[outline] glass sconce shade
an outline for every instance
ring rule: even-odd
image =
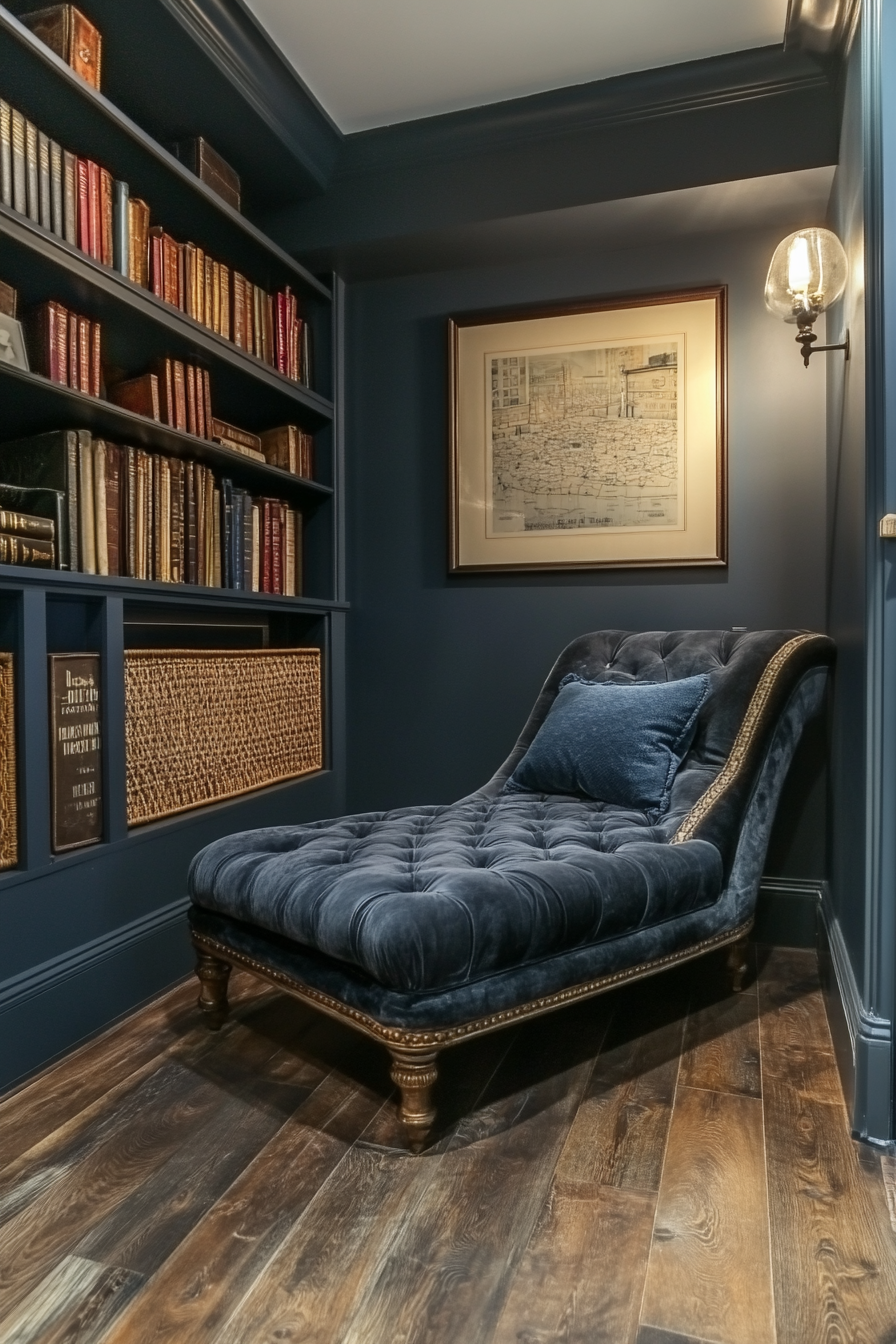
[[[790,234],[777,246],[770,265],[765,290],[765,301],[769,310],[786,321],[802,326],[809,325],[843,294],[848,274],[848,261],[842,245],[834,233],[820,228],[806,228]]]

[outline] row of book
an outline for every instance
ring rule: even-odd
[[[57,301],[48,301],[31,310],[24,321],[29,340],[31,361],[36,371],[53,381],[96,397],[101,397],[102,388],[101,324],[67,309]]]
[[[0,98],[0,201],[100,262],[114,269],[292,380],[311,386],[312,347],[310,326],[299,313],[296,297],[288,286],[272,295],[192,242],[179,243],[160,225],[151,225],[148,203],[130,195],[129,187],[96,162],[75,155],[50,138],[18,110]]]
[[[6,488],[11,501],[30,504],[35,516],[50,520],[57,546],[48,560],[12,559],[9,563],[51,564],[86,573],[297,596],[302,592],[303,515],[280,498],[252,496],[203,464],[111,443],[84,430],[63,430],[0,445],[0,503]]]

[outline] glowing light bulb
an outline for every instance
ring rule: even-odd
[[[798,234],[793,240],[790,246],[788,261],[788,287],[793,294],[806,294],[810,285],[812,269],[809,254],[808,241],[806,237]]]

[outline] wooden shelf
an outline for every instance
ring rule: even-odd
[[[24,112],[42,130],[71,151],[100,162],[118,178],[128,181],[132,194],[147,200],[153,219],[183,241],[194,241],[218,260],[245,272],[249,279],[272,292],[287,283],[305,298],[330,301],[330,290],[247,219],[223,201],[169,152],[104,96],[79,77],[7,10],[0,6],[0,86],[7,101]]]
[[[22,566],[0,565],[0,593],[7,595],[26,588],[38,588],[56,596],[97,598],[109,593],[129,600],[136,599],[188,607],[241,609],[260,612],[323,614],[332,611],[348,611],[348,603],[310,597],[292,597],[224,588],[212,588],[111,576],[103,576]]]

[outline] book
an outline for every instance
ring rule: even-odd
[[[185,379],[186,405],[186,420],[188,433],[199,435],[199,428],[196,392],[196,371],[194,366],[190,364],[184,365]]]
[[[102,840],[103,801],[102,797],[101,664],[100,654],[49,654],[51,769],[51,841],[54,852],[63,852]]]
[[[260,453],[262,446],[260,436],[236,427],[214,416],[211,422],[212,438],[217,439],[226,439],[232,445],[248,448]]]
[[[38,130],[37,135],[38,180],[38,202],[39,222],[47,231],[52,231],[51,186],[50,141],[44,132]]]
[[[0,532],[10,535],[16,535],[29,539],[53,542],[55,538],[55,522],[53,518],[28,514],[4,507],[0,498]]]
[[[124,525],[124,540],[121,553],[124,564],[122,572],[133,578],[138,577],[137,545],[137,449],[127,447],[123,449],[122,464],[122,521]]]
[[[10,126],[10,151],[12,198],[12,206],[14,210],[23,215],[27,214],[27,178],[25,158],[25,119],[22,113],[12,107]]]
[[[91,160],[87,160],[88,208],[88,245],[86,250],[93,260],[103,261],[103,223],[101,173],[99,165]]]
[[[62,150],[63,222],[63,236],[65,241],[74,247],[78,247],[78,173],[76,156],[67,150]]]
[[[70,387],[78,389],[80,385],[80,366],[78,344],[78,316],[70,312],[67,319],[68,335],[68,365],[67,382]]]
[[[27,119],[24,121],[25,143],[26,201],[26,214],[34,223],[40,223],[39,172],[38,147],[38,134],[37,127]]]
[[[107,574],[115,576],[120,574],[120,549],[121,481],[121,472],[120,468],[121,450],[117,445],[105,443],[105,514],[107,561]]]
[[[258,503],[253,503],[251,510],[252,546],[251,590],[255,592],[260,591],[260,548],[261,526],[261,509]]]
[[[134,283],[144,288],[150,288],[149,273],[149,243],[150,215],[149,208],[145,202],[138,198],[128,197],[128,278]]]
[[[0,564],[19,565],[47,568],[55,567],[54,542],[0,532]]]
[[[85,253],[90,254],[90,221],[89,184],[89,165],[87,160],[78,157],[75,161],[76,181],[77,218],[77,246]]]
[[[149,553],[148,562],[148,577],[160,581],[162,568],[161,501],[161,482],[163,457],[150,454],[150,476],[151,480],[150,499],[151,506],[148,530]]]
[[[296,558],[295,548],[296,536],[296,511],[287,508],[285,516],[284,551],[283,566],[284,575],[283,580],[283,591],[286,596],[295,596]]]
[[[176,157],[219,196],[236,210],[240,211],[241,189],[239,175],[209,144],[202,135],[176,142],[172,147]]]
[[[108,576],[109,572],[107,502],[106,445],[104,440],[96,439],[93,444],[93,471],[96,571],[99,575]]]
[[[304,525],[303,514],[299,511],[295,511],[294,576],[294,595],[299,597],[303,595],[304,589]]]
[[[9,103],[0,98],[0,204],[12,209],[13,201],[12,174],[12,110]]]
[[[246,279],[239,273],[235,271],[232,274],[232,300],[233,306],[232,341],[239,348],[246,349],[245,313],[246,285]]]
[[[221,489],[216,487],[212,493],[213,537],[213,570],[212,585],[216,587],[222,587],[222,548],[221,525]]]
[[[38,305],[27,314],[24,323],[28,340],[30,362],[35,372],[60,384],[69,385],[68,337],[69,333],[68,315],[65,309],[55,301],[51,300]]]
[[[92,347],[91,334],[91,324],[89,319],[79,315],[77,320],[78,330],[78,386],[80,391],[89,395],[91,390],[91,351]]]
[[[184,463],[184,516],[185,552],[184,581],[190,584],[197,584],[197,524],[194,464],[188,461]]]
[[[78,489],[80,552],[80,570],[85,573],[97,574],[95,503],[93,461],[93,442],[89,435],[85,440],[79,440],[78,449]]]
[[[114,404],[158,422],[162,420],[160,404],[159,377],[153,373],[146,373],[113,385],[108,389],[108,399]]]
[[[60,238],[65,238],[64,174],[63,167],[63,151],[58,142],[50,140],[49,145],[50,202],[51,231]]]
[[[27,487],[0,483],[0,509],[8,515],[33,519],[35,524],[42,523],[51,529],[49,533],[37,534],[37,539],[52,540],[55,546],[55,559],[58,569],[69,569],[66,540],[67,530],[65,520],[66,499],[63,491],[39,487]],[[7,524],[3,529],[10,533],[18,532],[18,527]]]
[[[89,84],[99,91],[101,71],[102,41],[99,31],[80,11],[70,4],[59,4],[22,14],[18,17],[37,37]]]
[[[172,477],[170,459],[161,456],[158,464],[159,492],[159,505],[157,527],[159,546],[159,558],[157,578],[165,582],[172,582],[172,568],[171,564],[172,550],[171,525],[172,521],[171,494]]]
[[[90,374],[89,391],[91,396],[98,398],[102,397],[101,324],[95,321],[90,323]]]
[[[4,281],[0,280],[0,314],[13,318],[16,318],[17,300],[17,292],[13,286]]]
[[[0,444],[0,481],[11,487],[39,488],[61,493],[65,501],[63,524],[58,533],[60,567],[77,570],[79,566],[78,491],[78,439],[89,443],[91,436],[87,430],[57,430],[37,436]]]
[[[187,431],[186,383],[184,362],[178,360],[171,360],[174,406],[174,427],[182,431]]]
[[[170,459],[169,466],[171,479],[170,534],[170,572],[171,582],[184,583],[184,463],[179,459]]]
[[[114,269],[125,277],[129,277],[130,253],[130,216],[128,183],[115,179],[113,186],[112,262]]]
[[[271,465],[309,479],[313,478],[313,466],[312,459],[313,443],[312,436],[294,425],[285,425],[263,432],[260,437],[261,450],[266,461]]]

